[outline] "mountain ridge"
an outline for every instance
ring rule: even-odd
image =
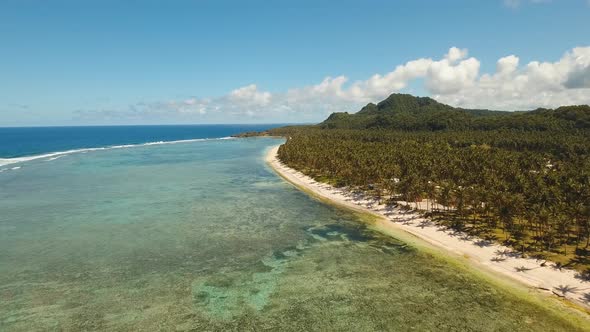
[[[427,130],[435,131],[453,129],[457,130],[474,129],[496,129],[501,128],[542,130],[572,128],[590,128],[590,105],[580,105],[564,106],[554,109],[539,108],[534,110],[513,112],[482,109],[467,109],[454,107],[437,101],[429,97],[419,97],[407,94],[392,93],[389,97],[378,103],[369,103],[356,113],[340,112],[333,113],[317,126],[326,129],[374,129]]]

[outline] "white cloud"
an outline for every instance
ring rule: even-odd
[[[252,84],[247,86],[236,89],[230,92],[228,98],[232,101],[238,104],[242,104],[245,106],[251,106],[249,105],[258,106],[264,106],[268,104],[271,100],[271,94],[268,92],[260,92],[255,84]]]
[[[348,79],[342,75],[335,78],[328,77],[318,85],[299,89],[294,89],[290,93],[297,96],[308,95],[327,97],[335,97],[354,102],[367,102],[376,100],[384,97],[395,91],[399,91],[407,87],[408,83],[417,78],[425,78],[427,86],[433,91],[442,92],[455,91],[471,84],[477,76],[479,69],[479,61],[474,58],[465,59],[468,54],[468,50],[451,47],[443,59],[436,61],[429,58],[423,58],[410,61],[402,65],[398,65],[393,71],[385,74],[376,74],[364,81],[353,82],[350,86],[346,87]]]
[[[496,74],[482,74],[473,85],[452,93],[436,93],[433,97],[456,106],[486,108],[506,110],[517,110],[530,109],[538,107],[555,107],[560,105],[583,104],[590,104],[590,51],[590,47],[577,47],[565,53],[560,60],[553,62],[532,61],[522,67],[518,67],[519,61],[518,57],[511,55],[498,60]]]
[[[445,57],[450,63],[454,63],[459,60],[464,59],[468,54],[468,50],[466,49],[460,49],[456,47],[451,47]]]
[[[341,111],[354,112],[366,103],[380,101],[393,92],[403,92],[413,80],[422,79],[426,90],[434,98],[444,103],[467,108],[481,108],[505,110],[520,110],[576,104],[590,104],[590,47],[577,47],[567,52],[556,62],[533,61],[521,65],[520,60],[516,55],[508,55],[499,59],[494,73],[480,73],[480,61],[474,57],[468,57],[468,50],[453,47],[438,60],[427,58],[415,59],[399,65],[393,71],[383,74],[376,74],[365,80],[350,82],[346,76],[327,77],[317,84],[293,89],[283,92],[273,93],[259,89],[257,85],[253,84],[238,88],[221,97],[213,98],[190,98],[178,101],[139,103],[124,111],[79,112],[84,117],[121,118],[136,122],[141,119],[171,122],[295,122],[320,121],[332,112]]]
[[[474,58],[469,58],[454,65],[447,59],[437,62],[433,62],[430,66],[426,79],[426,86],[432,93],[443,94],[458,92],[474,84],[479,72],[480,62]]]
[[[519,58],[513,55],[510,55],[499,59],[497,63],[497,71],[498,75],[505,76],[511,75],[512,74],[517,70],[519,62]]]

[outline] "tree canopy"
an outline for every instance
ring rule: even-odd
[[[343,112],[331,114],[326,120],[319,124],[320,128],[329,129],[388,129],[412,131],[419,130],[437,131],[446,130],[484,130],[507,129],[534,130],[564,130],[574,128],[590,128],[590,106],[586,105],[560,107],[554,110],[550,109],[538,109],[533,111],[519,112],[507,112],[476,109],[465,109],[452,107],[427,97],[416,97],[405,94],[392,94],[388,98],[377,104],[370,103],[354,114]]]
[[[394,94],[382,102],[366,106],[356,114],[335,113],[319,125],[283,127],[271,130],[268,134],[286,136],[288,141],[279,149],[279,157],[285,164],[319,180],[364,191],[384,200],[416,202],[426,200],[446,208],[427,212],[436,219],[449,226],[473,233],[484,238],[499,240],[525,254],[540,255],[583,270],[590,268],[590,107],[586,105],[518,112],[457,109],[431,99],[399,94]]]

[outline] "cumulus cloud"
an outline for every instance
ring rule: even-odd
[[[590,88],[590,65],[585,67],[580,69],[581,70],[571,72],[568,78],[564,84],[568,88],[572,89],[579,88]]]
[[[513,55],[508,55],[510,56],[503,57],[498,60],[497,65],[497,71],[498,75],[505,76],[511,75],[512,74],[517,70],[519,62],[519,58]]]
[[[519,57],[512,55],[498,59],[496,74],[483,74],[472,85],[455,92],[444,94],[434,94],[434,97],[440,100],[457,106],[487,108],[506,110],[517,110],[530,109],[538,107],[554,107],[567,104],[590,104],[590,47],[578,47],[566,52],[557,62],[548,62],[532,61],[519,68]]]
[[[497,60],[495,73],[480,73],[480,61],[474,57],[470,57],[467,49],[453,47],[438,59],[426,58],[415,59],[399,65],[387,73],[374,75],[365,80],[351,81],[345,76],[326,77],[318,84],[291,89],[284,92],[272,93],[259,88],[255,83],[234,89],[226,95],[214,98],[192,98],[162,102],[138,103],[123,111],[106,110],[100,111],[80,111],[78,116],[86,118],[120,118],[135,122],[142,118],[162,122],[295,122],[320,121],[332,112],[341,111],[354,112],[366,103],[379,101],[394,92],[403,92],[413,80],[421,79],[426,92],[438,101],[465,108],[481,108],[505,110],[521,110],[565,105],[590,103],[590,47],[577,47],[567,51],[557,62],[533,61],[522,65],[517,55],[508,55]]]
[[[453,46],[443,60],[431,62],[426,77],[426,85],[430,91],[434,93],[445,94],[461,91],[463,89],[472,85],[477,77],[479,73],[480,62],[474,58],[465,59],[459,62],[457,62],[467,56],[467,50],[459,50]]]
[[[232,101],[239,104],[244,103],[245,105],[260,106],[264,106],[268,104],[271,100],[271,94],[268,92],[260,92],[255,84],[250,85],[233,90],[229,95],[228,98]]]
[[[567,88],[573,89],[580,88],[590,88],[590,50],[583,48],[576,48],[570,53],[572,53],[567,60],[569,60],[563,65],[567,68],[563,70],[568,70],[566,81],[565,79],[564,86]]]
[[[358,81],[346,86],[348,79],[342,75],[335,78],[328,77],[318,85],[292,90],[290,94],[301,96],[309,95],[333,98],[337,98],[354,102],[366,102],[381,98],[393,92],[403,90],[412,80],[423,77],[429,89],[434,92],[448,92],[457,91],[464,87],[472,84],[479,72],[480,62],[474,58],[465,59],[468,54],[467,49],[460,49],[452,46],[442,59],[437,61],[430,58],[424,58],[413,60],[398,66],[392,71],[383,75],[376,74],[364,81]]]

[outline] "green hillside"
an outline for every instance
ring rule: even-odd
[[[476,109],[467,109],[457,108],[438,102],[430,97],[417,97],[406,94],[393,94],[377,104],[369,103],[358,112],[353,114],[343,112],[333,113],[324,121],[318,125],[325,129],[393,129],[409,131],[418,130],[436,131],[445,130],[465,130],[469,129],[482,130],[488,130],[505,128],[527,130],[555,130],[575,128],[590,128],[590,106],[565,106],[554,110],[546,109],[524,112],[507,112]]]
[[[399,200],[413,202],[425,200],[446,206],[442,209],[426,211],[441,225],[458,229],[485,239],[504,243],[522,254],[551,260],[580,271],[580,277],[590,279],[590,106],[565,106],[554,109],[540,109],[523,112],[507,112],[461,109],[440,103],[433,99],[394,94],[378,104],[369,104],[355,114],[335,113],[319,125],[283,127],[271,130],[267,134],[288,137],[279,150],[279,157],[285,164],[321,181],[363,192],[394,204]]]

